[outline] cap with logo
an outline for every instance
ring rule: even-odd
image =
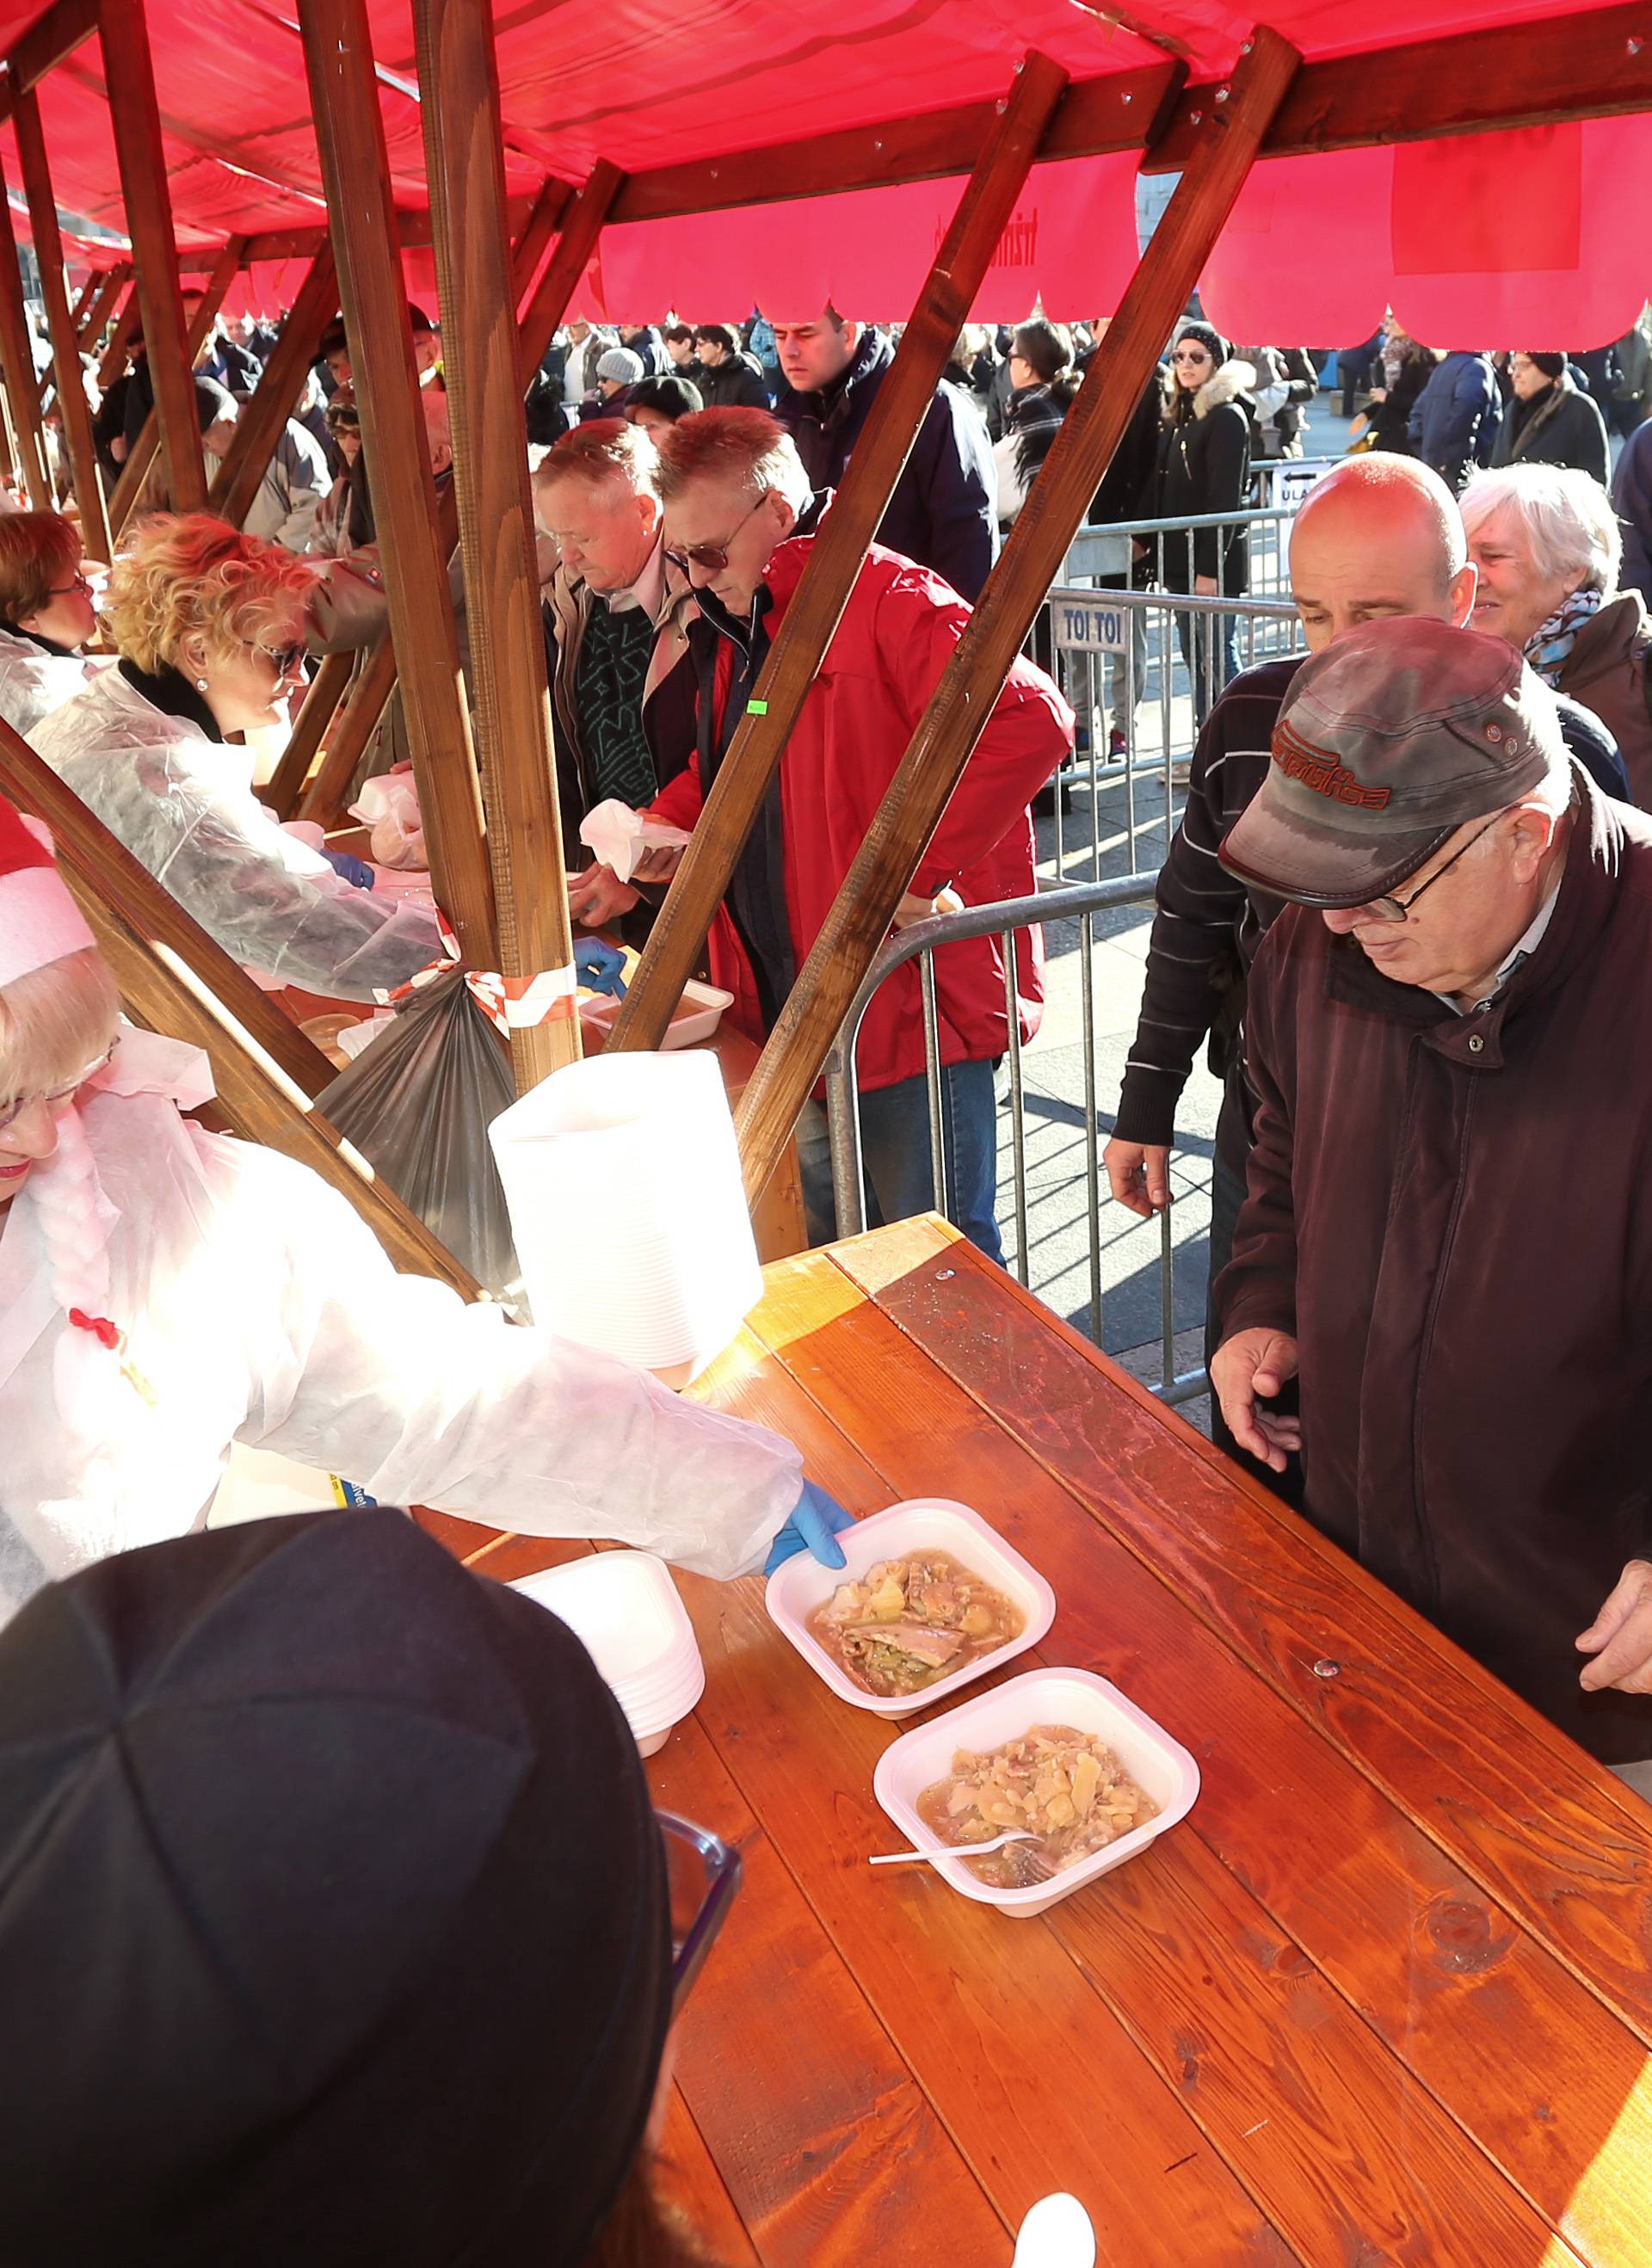
[[[1222,865],[1252,888],[1322,908],[1346,909],[1385,895],[1412,876],[1460,826],[1518,802],[1567,759],[1553,696],[1514,648],[1500,638],[1420,616],[1375,622],[1344,634],[1298,671],[1286,696],[1273,734],[1271,764],[1262,787],[1219,846]]]

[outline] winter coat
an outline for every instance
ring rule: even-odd
[[[1256,376],[1250,364],[1231,357],[1195,394],[1192,416],[1176,415],[1182,407],[1173,375],[1167,391],[1156,462],[1139,516],[1150,519],[1179,519],[1243,512],[1248,501],[1254,409],[1250,391]],[[1162,586],[1169,591],[1191,593],[1197,578],[1215,578],[1223,594],[1249,591],[1249,535],[1243,522],[1229,528],[1193,530],[1191,545],[1186,535],[1166,534],[1162,541]]]
[[[130,1033],[79,1108],[101,1182],[117,1216],[110,1228],[108,1314],[126,1335],[125,1360],[154,1400],[123,1381],[113,1355],[103,1438],[77,1441],[57,1420],[53,1363],[70,1324],[55,1301],[33,1175],[13,1200],[0,1251],[0,1423],[8,1447],[0,1532],[0,1616],[41,1585],[109,1552],[157,1543],[203,1527],[233,1442],[264,1447],[353,1482],[383,1502],[420,1503],[541,1535],[616,1536],[707,1574],[726,1577],[754,1569],[801,1491],[799,1454],[775,1435],[695,1405],[609,1357],[508,1323],[498,1306],[468,1305],[431,1278],[397,1274],[355,1208],[306,1167],[254,1144],[205,1131],[180,1115],[173,1093],[191,1103],[210,1094],[210,1071],[196,1051]],[[195,1084],[143,1073],[154,1049],[195,1067]]]
[[[1646,421],[1629,436],[1621,453],[1611,483],[1612,504],[1622,526],[1624,550],[1620,578],[1623,586],[1636,590],[1652,609],[1652,420]]]
[[[1260,1325],[1298,1339],[1306,1512],[1323,1531],[1596,1756],[1613,1764],[1652,1757],[1652,1697],[1580,1691],[1575,1637],[1591,1624],[1628,1560],[1652,1549],[1652,818],[1603,798],[1575,766],[1578,800],[1548,932],[1487,1005],[1460,1017],[1428,990],[1392,982],[1313,910],[1293,905],[1276,921],[1256,961],[1248,1010],[1250,1079],[1260,1099],[1248,1189],[1231,1263],[1215,1287],[1223,1337]],[[1556,1201],[1567,1158],[1587,1160],[1573,1197]]]
[[[1456,491],[1461,489],[1471,467],[1490,465],[1503,414],[1501,394],[1488,359],[1484,354],[1457,351],[1448,354],[1427,379],[1412,410],[1407,430],[1414,452]]]
[[[318,512],[333,489],[324,452],[306,427],[288,419],[243,522],[244,532],[299,553],[309,549]],[[210,450],[203,452],[209,480],[220,461]]]
[[[874,545],[787,744],[780,767],[785,912],[799,966],[820,932],[940,676],[970,617],[970,609],[933,573]],[[950,884],[970,906],[1029,894],[1034,887],[1034,837],[1028,804],[1072,750],[1073,715],[1051,682],[1023,658],[1016,660],[910,887],[926,896]],[[1008,1045],[1003,954],[997,938],[946,945],[935,956],[942,1064],[998,1059]],[[863,1091],[922,1075],[925,1065],[921,990],[916,964],[906,964],[878,988],[862,1026],[856,1062]],[[764,1036],[755,977],[726,908],[719,909],[710,940],[712,982],[735,994],[733,1020],[756,1040]],[[1042,935],[1036,928],[1016,933],[1018,1025],[1024,1040],[1036,1030],[1043,1004]],[[808,538],[781,545],[767,568],[770,635],[776,636],[810,552]],[[703,805],[698,758],[655,801],[654,815],[691,829]],[[719,718],[732,671],[732,647],[721,639],[716,684]]]
[[[1006,433],[993,446],[992,455],[998,483],[999,519],[1004,526],[1011,526],[1021,509],[1034,478],[1046,458],[1063,422],[1075,390],[1038,384],[1012,393]]]
[[[92,679],[114,666],[111,658],[50,652],[26,636],[0,627],[0,718],[26,737],[32,737],[38,724],[63,703],[77,696]]]
[[[432,921],[416,908],[387,902],[343,880],[319,854],[277,826],[253,793],[251,751],[212,740],[190,718],[166,714],[113,667],[40,724],[32,738],[35,750],[214,939],[237,960],[277,981],[332,997],[370,1001],[376,987],[393,989],[440,956],[440,941]]]
[[[739,350],[714,367],[704,365],[697,367],[693,378],[705,408],[745,407],[770,409],[770,397],[762,366],[755,355]]]
[[[620,346],[638,355],[644,363],[644,376],[660,376],[669,374],[673,367],[660,333],[655,327],[647,326],[628,334],[622,334],[617,342]]]
[[[1385,380],[1385,401],[1372,404],[1368,412],[1373,449],[1399,453],[1416,453],[1409,431],[1412,412],[1436,365],[1426,350],[1412,347],[1406,350],[1395,376]]]
[[[1579,629],[1574,646],[1559,670],[1558,690],[1594,712],[1618,742],[1634,800],[1642,810],[1652,810],[1652,623],[1639,592],[1624,590],[1607,601]]]
[[[1580,469],[1606,487],[1611,473],[1609,444],[1601,409],[1590,395],[1578,388],[1568,374],[1564,372],[1537,396],[1524,400],[1516,396],[1507,404],[1491,462],[1499,468],[1516,463],[1539,463]]]
[[[877,534],[881,546],[931,569],[968,601],[978,598],[998,550],[996,481],[987,437],[971,401],[942,381],[925,417]],[[844,376],[819,393],[787,393],[773,413],[790,431],[815,490],[838,487],[880,386],[893,361],[893,348],[884,334],[867,328]]]

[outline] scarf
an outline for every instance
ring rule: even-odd
[[[1582,630],[1603,603],[1604,593],[1591,586],[1576,589],[1539,625],[1524,644],[1524,656],[1534,671],[1551,688],[1558,687],[1562,671]]]

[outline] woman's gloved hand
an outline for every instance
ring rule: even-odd
[[[846,1565],[844,1552],[835,1539],[837,1532],[853,1525],[853,1516],[819,1486],[806,1480],[800,1498],[788,1519],[774,1537],[763,1571],[766,1575],[806,1548],[818,1562],[834,1569]]]
[[[372,867],[367,863],[348,852],[323,848],[321,854],[341,877],[356,887],[370,891],[374,887],[376,878]]]
[[[622,951],[594,937],[575,941],[572,963],[579,983],[590,990],[623,999],[628,989],[623,975],[625,958]]]

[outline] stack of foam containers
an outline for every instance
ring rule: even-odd
[[[704,1688],[704,1668],[692,1627],[664,1561],[643,1550],[616,1550],[598,1553],[519,1580],[513,1587],[554,1613],[579,1638],[626,1715],[642,1756],[650,1756],[662,1748],[673,1727],[693,1711]]]

